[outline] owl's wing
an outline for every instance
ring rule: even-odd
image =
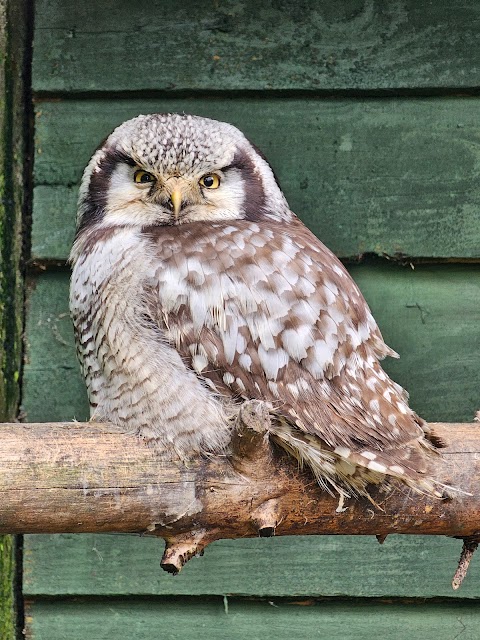
[[[388,377],[378,362],[387,355],[396,355],[385,343],[361,293],[341,263],[301,222],[296,219],[290,224],[271,223],[267,226],[247,221],[208,225],[204,223],[151,230],[150,236],[159,258],[159,267],[148,287],[149,313],[163,332],[164,337],[180,352],[188,366],[218,393],[243,399],[257,398],[270,402],[279,419],[277,434],[280,441],[287,425],[292,425],[297,437],[314,443],[334,456],[377,472],[398,476],[423,473],[425,451],[429,449],[427,425],[408,407],[406,392]]]

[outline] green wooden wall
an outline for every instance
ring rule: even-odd
[[[75,357],[68,308],[68,270],[65,263],[74,230],[76,192],[82,169],[100,140],[125,119],[145,112],[184,111],[226,120],[238,125],[268,155],[294,211],[346,262],[370,304],[386,338],[403,358],[387,363],[388,371],[410,391],[412,406],[428,420],[470,421],[479,406],[478,373],[480,346],[480,4],[474,0],[423,2],[409,0],[281,1],[264,3],[251,0],[151,0],[148,4],[114,0],[36,0],[33,51],[33,89],[35,101],[35,149],[31,259],[28,287],[23,409],[29,421],[84,419],[87,415],[86,398]],[[36,640],[105,639],[279,639],[296,637],[353,640],[377,637],[420,639],[478,638],[480,623],[480,570],[477,558],[460,592],[452,592],[450,583],[462,543],[451,539],[391,536],[382,547],[368,537],[308,537],[224,541],[213,544],[203,558],[193,560],[176,579],[159,571],[161,542],[127,535],[26,536],[24,543],[24,588],[27,636]]]

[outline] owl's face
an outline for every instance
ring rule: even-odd
[[[208,222],[239,219],[259,220],[264,215],[280,219],[289,215],[288,206],[269,165],[239,130],[232,125],[194,116],[152,114],[127,121],[115,130],[93,156],[84,173],[80,191],[78,227],[80,231],[89,226],[127,226],[176,225],[201,221]]]

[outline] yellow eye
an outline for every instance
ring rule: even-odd
[[[220,185],[220,179],[218,175],[214,174],[209,174],[202,177],[199,182],[200,186],[204,187],[208,189],[217,189]]]
[[[151,173],[141,170],[137,170],[134,174],[134,182],[137,184],[147,184],[152,183],[156,181],[156,179]]]

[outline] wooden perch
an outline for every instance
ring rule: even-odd
[[[416,494],[407,489],[386,492],[371,490],[375,505],[367,500],[348,499],[340,506],[338,498],[321,491],[309,473],[300,471],[289,457],[272,449],[265,431],[266,416],[260,403],[248,403],[232,441],[232,457],[195,460],[187,465],[170,459],[135,436],[124,434],[111,425],[90,423],[0,424],[0,533],[121,532],[147,533],[163,537],[167,541],[162,567],[173,573],[178,572],[186,561],[216,539],[272,535],[321,534],[372,534],[382,539],[390,533],[446,535],[467,538],[471,550],[480,531],[480,499],[477,488],[480,466],[480,430],[478,424],[434,424],[435,431],[447,444],[433,473],[441,481],[462,489],[452,500],[442,500]]]

